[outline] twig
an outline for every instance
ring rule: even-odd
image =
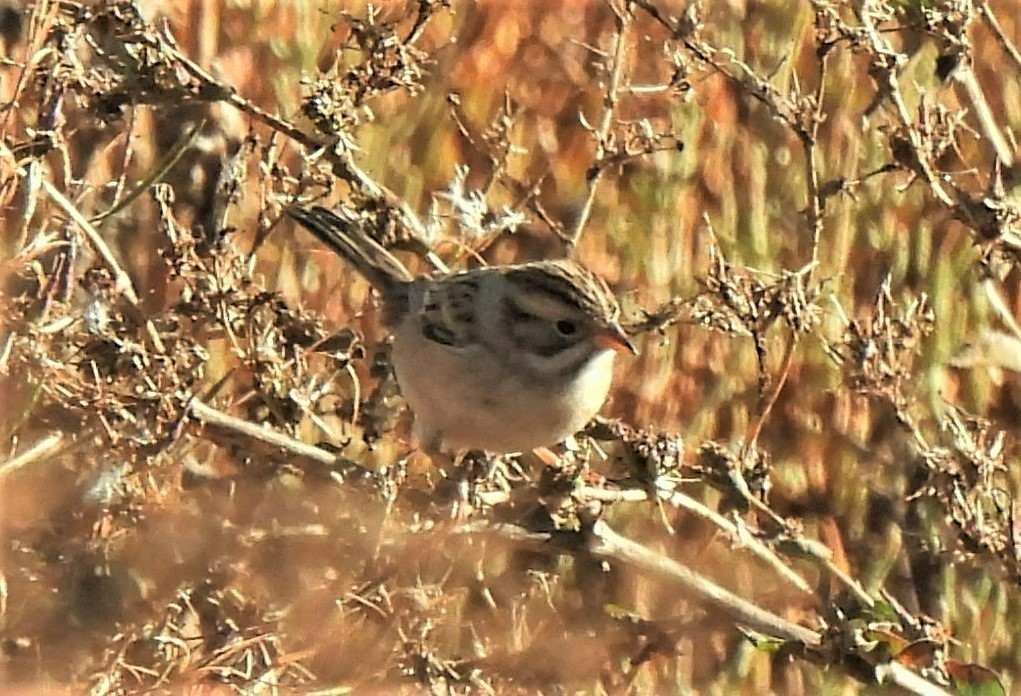
[[[139,317],[143,316],[139,295],[135,289],[129,275],[125,272],[100,234],[84,215],[48,180],[42,179],[39,183],[49,196],[76,224],[113,277],[115,290],[125,298]],[[145,320],[144,326],[155,350],[160,353],[166,352],[162,339],[151,320]],[[0,157],[9,158],[17,175],[23,178],[28,177],[28,170],[15,164],[15,157],[6,144],[0,141]]]
[[[901,93],[897,76],[897,59],[899,55],[883,37],[873,21],[869,2],[857,9],[863,32],[871,46],[872,74],[879,86],[894,105],[898,118],[905,130],[908,143],[914,159],[915,166],[912,171],[922,177],[932,192],[944,206],[950,209],[956,209],[956,202],[953,196],[948,192],[934,172],[929,156],[923,147],[922,138]]]
[[[169,170],[173,167],[195,142],[198,134],[205,125],[205,121],[203,120],[194,126],[177,141],[149,174],[137,183],[128,194],[120,198],[108,209],[92,218],[91,222],[95,224],[118,213],[128,207],[131,203],[163,178]]]
[[[892,660],[875,667],[875,674],[877,682],[881,684],[888,683],[896,685],[909,692],[923,696],[952,696],[951,692],[917,674],[898,662]]]
[[[810,117],[809,126],[806,132],[797,131],[804,152],[806,181],[808,204],[808,220],[812,235],[811,264],[809,268],[809,279],[817,266],[820,244],[823,228],[823,214],[824,200],[820,193],[819,170],[816,158],[816,147],[819,127],[823,120],[822,106],[826,87],[828,50],[822,46],[817,46],[819,73],[817,86],[811,102],[813,111]]]
[[[56,431],[44,437],[29,448],[0,464],[0,479],[20,469],[37,460],[51,455],[60,449],[64,440],[64,436]]]
[[[1012,309],[1000,289],[992,280],[987,278],[981,283],[990,305],[996,315],[1000,318],[1015,337],[1021,340],[1021,327],[1015,317]]]
[[[164,31],[174,58],[196,79],[207,89],[232,106],[299,143],[314,150],[323,148],[323,144],[291,123],[264,110],[239,94],[231,87],[217,80],[179,50],[169,31]],[[425,239],[425,227],[415,214],[399,196],[374,180],[355,163],[351,152],[346,148],[331,147],[323,151],[332,163],[335,174],[344,179],[357,185],[366,196],[382,201],[399,212],[405,225],[420,239]]]
[[[800,591],[814,595],[813,591],[806,581],[796,573],[763,541],[720,514],[684,493],[659,484],[655,494],[668,504],[685,510],[701,517],[725,532],[735,547],[745,548],[768,565],[780,576]],[[613,489],[590,486],[579,486],[572,491],[572,496],[580,502],[597,501],[608,504],[624,502],[648,502],[654,498],[648,490],[636,488]],[[482,504],[492,506],[508,502],[512,497],[512,493],[507,491],[481,491],[475,495]]]
[[[588,535],[572,532],[553,533],[533,532],[517,525],[500,523],[476,522],[458,528],[459,533],[489,533],[542,550],[553,550],[574,555],[584,552],[605,560],[623,563],[645,574],[666,578],[682,586],[709,604],[718,608],[736,621],[768,635],[797,642],[809,647],[821,645],[821,636],[816,632],[788,621],[745,600],[678,562],[649,549],[616,533],[604,521],[598,520]]]
[[[594,525],[587,545],[588,551],[597,557],[626,563],[648,574],[668,578],[695,594],[704,601],[718,608],[736,621],[758,631],[813,647],[822,644],[819,633],[788,621],[751,603],[674,560],[653,551],[617,533],[605,521],[599,520]]]
[[[1013,43],[1011,42],[1002,28],[989,5],[987,0],[982,0],[977,4],[981,15],[992,31],[997,40],[1020,70],[1021,68],[1021,53]]]
[[[951,78],[954,83],[962,87],[964,100],[970,102],[977,117],[979,126],[983,134],[991,144],[1000,162],[1007,167],[1012,166],[1014,161],[1013,152],[1002,133],[989,104],[980,86],[970,65],[963,65],[956,69]]]
[[[218,410],[196,399],[192,399],[188,404],[188,412],[202,423],[234,432],[247,438],[315,462],[329,466],[336,466],[341,462],[336,455],[328,451],[292,438],[282,433],[228,414]],[[48,435],[27,450],[0,464],[0,478],[60,449],[65,441],[66,435],[54,432]],[[367,471],[349,462],[343,462],[350,468],[356,468]]]
[[[633,4],[641,8],[661,25],[699,61],[711,67],[745,93],[765,105],[774,117],[795,131],[800,139],[805,133],[804,120],[801,116],[800,105],[782,94],[767,80],[758,75],[751,67],[737,59],[732,52],[722,52],[715,47],[697,38],[698,23],[691,14],[680,21],[666,16],[649,0],[632,0]],[[729,59],[724,63],[718,59],[722,54]]]
[[[605,95],[601,120],[595,134],[596,143],[595,162],[589,171],[587,195],[567,240],[571,246],[577,246],[590,216],[599,183],[606,165],[607,148],[618,102],[629,34],[628,30],[633,19],[630,0],[625,0],[623,9],[615,14],[616,27],[610,67],[610,82]]]
[[[336,455],[326,450],[290,437],[280,432],[222,412],[194,398],[188,405],[189,413],[205,424],[232,431],[247,438],[309,460],[329,466],[337,466],[340,461]],[[365,471],[363,467],[357,467]]]
[[[670,504],[698,515],[709,521],[730,535],[733,543],[747,549],[754,555],[766,563],[781,577],[805,593],[815,595],[808,583],[788,566],[783,561],[770,547],[758,538],[744,530],[736,524],[700,502],[681,492],[673,491],[667,496],[666,501]]]
[[[799,644],[810,650],[821,647],[824,639],[820,633],[791,622],[742,598],[687,567],[617,533],[604,521],[598,520],[587,535],[576,532],[534,532],[513,524],[489,522],[476,522],[461,526],[455,531],[468,534],[493,534],[540,551],[554,551],[573,555],[587,553],[604,560],[628,565],[643,574],[671,581],[727,615],[737,623],[764,634]],[[891,683],[919,696],[950,696],[947,691],[896,662],[888,661],[874,667],[873,676],[878,683]]]
[[[772,388],[767,394],[763,394],[760,398],[760,406],[759,411],[749,424],[745,436],[745,442],[742,448],[742,458],[746,457],[756,448],[758,439],[766,420],[777,402],[789,377],[795,351],[798,344],[798,333],[792,330],[786,346],[779,374]]]

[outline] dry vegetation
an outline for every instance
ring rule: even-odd
[[[1016,1],[684,2],[669,0],[530,2],[231,2],[46,2],[0,7],[0,437],[0,677],[5,693],[849,693],[885,688],[916,693],[1001,693],[1021,669],[1021,520],[1018,516],[1021,302],[1018,130],[1021,125],[1021,28]],[[561,449],[552,467],[529,455],[437,463],[410,451],[408,415],[391,376],[376,303],[363,281],[280,215],[292,201],[340,206],[419,269],[576,254],[622,293],[642,355],[621,365],[607,415]]]

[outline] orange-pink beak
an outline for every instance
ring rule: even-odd
[[[594,343],[600,348],[613,350],[619,353],[624,353],[637,354],[637,350],[622,329],[616,323],[612,323],[594,337]]]

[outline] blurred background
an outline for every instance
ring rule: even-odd
[[[1021,660],[1013,628],[1021,619],[1015,509],[1019,355],[1015,135],[1021,122],[1018,10],[1013,0],[984,3],[672,2],[208,2],[188,2],[6,4],[0,12],[0,241],[0,429],[7,451],[0,455],[0,678],[13,693],[257,692],[858,693],[871,690],[854,668],[830,669],[750,642],[720,611],[623,565],[549,555],[496,539],[452,532],[441,489],[447,470],[410,452],[408,414],[386,369],[385,332],[367,283],[280,214],[290,201],[349,206],[415,270],[430,271],[426,247],[451,268],[573,255],[606,279],[621,298],[641,355],[620,362],[605,416],[684,447],[670,471],[635,472],[627,441],[568,445],[558,474],[528,456],[494,465],[526,491],[550,477],[646,491],[660,477],[762,538],[811,589],[797,590],[705,517],[661,502],[614,502],[598,512],[619,531],[788,620],[811,627],[865,625],[833,567],[894,610],[869,638],[894,655],[924,634],[932,650],[901,662],[946,673],[941,659],[987,667],[1009,686]],[[305,462],[291,451],[189,411],[191,401],[338,455],[335,467]],[[710,444],[743,473],[774,518],[739,500],[700,466]],[[833,557],[831,570],[781,544],[786,534],[823,543]],[[476,511],[482,518],[526,520],[536,501]],[[110,250],[107,262],[68,209],[85,217]]]

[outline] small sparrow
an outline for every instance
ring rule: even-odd
[[[620,309],[616,299],[602,280],[570,259],[481,268],[437,277],[415,277],[395,257],[353,223],[322,207],[307,209],[291,206],[285,212],[356,268],[382,296],[384,322],[393,332],[392,362],[400,389],[415,415],[415,431],[423,446],[432,451],[476,449],[496,454],[522,451],[554,445],[581,429],[604,404],[611,382],[615,353],[636,351],[618,323]]]

